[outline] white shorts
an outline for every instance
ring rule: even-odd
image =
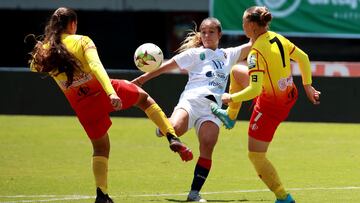
[[[202,123],[206,121],[211,121],[220,127],[221,126],[221,122],[211,111],[210,103],[214,102],[210,100],[204,97],[205,98],[188,98],[184,96],[182,96],[179,101],[177,105],[175,106],[174,111],[178,109],[184,109],[189,114],[188,125],[188,130],[189,130],[193,127],[195,127],[196,133],[198,134],[200,128]]]

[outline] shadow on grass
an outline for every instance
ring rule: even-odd
[[[232,200],[215,200],[207,199],[207,202],[267,202],[271,200],[262,200],[264,199],[258,200],[250,200],[246,199]],[[173,202],[187,202],[186,200],[170,199],[165,199],[166,201]]]

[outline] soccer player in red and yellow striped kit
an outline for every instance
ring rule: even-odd
[[[52,15],[45,29],[45,36],[43,41],[38,41],[32,53],[32,58],[30,66],[32,71],[48,73],[56,82],[66,97],[91,141],[93,146],[93,157],[92,161],[97,191],[96,203],[109,203],[113,202],[107,193],[107,182],[108,160],[110,148],[110,144],[107,131],[111,125],[109,113],[116,110],[120,110],[135,106],[143,110],[146,114],[159,128],[164,135],[167,135],[171,150],[180,154],[183,161],[190,161],[193,157],[192,152],[178,139],[172,126],[164,113],[151,97],[142,89],[136,85],[125,80],[117,80],[109,78],[100,60],[94,43],[89,37],[75,34],[77,29],[77,15],[72,9],[61,7],[56,10]]]
[[[246,36],[250,38],[253,43],[253,45],[247,59],[248,69],[244,69],[239,65],[233,67],[232,73],[230,79],[230,94],[226,93],[222,95],[222,102],[229,105],[228,110],[223,110],[213,105],[212,108],[213,113],[223,121],[227,128],[232,128],[242,101],[246,101],[251,99],[256,98],[255,103],[248,130],[249,138],[248,146],[249,152],[249,158],[258,174],[262,180],[275,195],[277,199],[275,203],[296,203],[289,193],[287,194],[274,167],[266,157],[266,153],[269,145],[280,122],[286,119],[298,96],[298,92],[292,78],[290,64],[290,58],[300,64],[299,65],[301,72],[303,85],[308,98],[314,104],[319,104],[319,100],[320,92],[316,90],[312,87],[312,80],[310,63],[307,55],[300,49],[284,37],[274,32],[268,31],[268,27],[272,17],[268,9],[265,7],[254,6],[245,11],[243,17],[243,28]]]

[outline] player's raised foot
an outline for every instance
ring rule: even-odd
[[[97,195],[95,201],[95,203],[114,203],[112,199],[107,195],[109,194],[104,194],[99,187],[98,189],[97,187]]]
[[[230,119],[228,115],[226,110],[222,109],[215,103],[212,103],[210,104],[212,113],[221,120],[224,125],[226,129],[232,129],[234,126],[236,122],[236,120],[234,120]]]
[[[170,146],[169,146],[171,150],[179,154],[182,160],[186,162],[191,160],[193,159],[193,155],[191,150],[184,144],[180,141],[180,139],[174,136],[168,141],[170,142]]]
[[[295,203],[295,201],[289,193],[286,198],[286,199],[281,200],[283,199],[278,199],[274,202],[277,203]]]
[[[187,200],[189,202],[208,202],[205,199],[201,198],[200,193],[199,195],[199,191],[191,190],[188,195]]]

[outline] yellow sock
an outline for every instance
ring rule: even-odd
[[[165,134],[170,133],[175,136],[176,136],[175,131],[173,127],[163,111],[162,110],[158,105],[159,104],[154,103],[145,110],[146,115],[153,121],[160,130],[163,135],[167,135]]]
[[[230,119],[234,120],[236,119],[238,114],[241,107],[242,102],[230,102],[228,105],[227,112],[229,116]],[[233,72],[234,71],[231,71],[230,76],[230,80],[229,93],[232,94],[240,91],[243,89],[245,89],[239,84],[238,84],[234,77]]]
[[[108,158],[103,156],[93,156],[92,164],[93,166],[93,172],[95,179],[96,187],[99,187],[104,194],[107,194],[107,181],[108,163]]]
[[[284,188],[276,171],[276,170],[271,163],[266,157],[266,154],[261,152],[249,152],[248,157],[249,155],[249,158],[253,164],[259,176],[262,180],[268,187],[271,191],[275,193],[276,197],[279,199],[285,199],[287,195],[287,194]]]

